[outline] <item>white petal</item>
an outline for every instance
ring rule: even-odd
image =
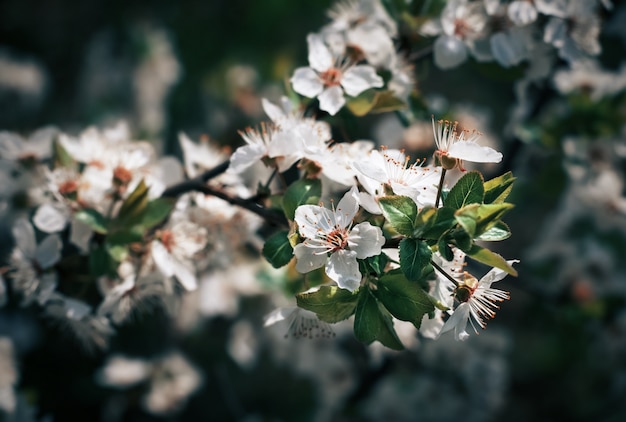
[[[345,100],[343,94],[343,90],[338,86],[334,86],[324,90],[318,97],[320,105],[320,109],[326,111],[331,115],[335,115],[343,106],[345,104]]]
[[[300,243],[294,249],[294,254],[296,258],[296,270],[301,273],[307,273],[318,268],[320,268],[326,264],[327,258],[326,254],[316,254],[319,250],[308,247],[306,243]]]
[[[447,70],[458,66],[467,59],[467,47],[461,40],[453,36],[443,35],[438,37],[434,44],[434,63],[441,69]]]
[[[174,274],[183,287],[188,291],[194,291],[197,287],[197,278],[195,274],[195,269],[192,262],[188,261],[173,259],[172,261]]]
[[[263,109],[267,115],[271,120],[275,122],[285,117],[285,114],[281,108],[272,103],[268,100],[266,98],[262,98],[262,105]]]
[[[35,254],[35,259],[41,268],[46,269],[50,267],[60,260],[62,244],[60,237],[56,234],[46,237],[37,247]]]
[[[240,173],[262,159],[267,153],[267,148],[265,145],[257,144],[252,144],[250,145],[245,145],[240,147],[235,150],[230,159],[229,172],[234,173]]]
[[[490,44],[493,55],[496,60],[501,66],[506,67],[514,66],[518,64],[523,60],[526,59],[527,53],[523,38],[513,33],[499,32],[490,37]]]
[[[337,205],[335,212],[335,216],[336,222],[339,227],[344,228],[348,226],[352,221],[358,210],[359,206],[358,200],[359,196],[357,187],[353,186],[348,192],[347,191]]]
[[[348,238],[348,243],[350,250],[355,251],[358,259],[363,259],[369,257],[378,255],[381,253],[381,249],[385,242],[384,236],[380,227],[374,226],[367,222],[356,224],[351,231]]]
[[[457,142],[450,147],[448,153],[449,157],[457,158],[471,162],[488,163],[499,163],[502,159],[502,154],[499,152],[487,146],[482,146],[474,142]]]
[[[34,257],[36,249],[36,244],[35,233],[33,228],[31,224],[25,219],[19,219],[14,225],[12,232],[15,239],[16,245],[28,259],[32,259]]]
[[[351,96],[357,96],[362,92],[370,88],[379,87],[383,87],[383,79],[378,75],[373,67],[368,65],[359,65],[348,68],[341,79],[341,84],[347,94]]]
[[[40,206],[33,217],[33,223],[38,229],[46,233],[52,233],[60,231],[64,229],[67,223],[67,216],[64,210],[47,203]]]
[[[72,219],[70,227],[70,242],[80,249],[81,254],[87,254],[89,250],[90,241],[93,234],[93,231],[90,226],[77,220]]]
[[[329,232],[334,228],[335,222],[335,216],[331,211],[323,207],[312,205],[302,205],[296,209],[294,218],[301,236],[314,240],[321,229],[325,233]]]
[[[307,36],[308,52],[308,59],[311,67],[319,72],[324,72],[334,65],[333,61],[334,61],[331,53],[324,43],[322,37],[316,34],[310,34]]]
[[[489,288],[492,283],[499,281],[506,277],[509,274],[502,270],[497,268],[493,268],[493,269],[489,271],[486,275],[481,278],[478,285],[482,288]],[[520,262],[518,260],[510,260],[506,262],[510,265]]]
[[[367,211],[372,214],[383,214],[378,203],[375,199],[375,197],[368,193],[364,192],[360,192],[359,197],[359,201],[362,207]]]
[[[324,87],[323,83],[313,68],[307,67],[301,67],[296,69],[291,79],[294,91],[308,98],[313,98],[319,95],[323,91]]]
[[[264,317],[264,325],[265,327],[273,325],[277,323],[285,320],[291,316],[298,308],[294,307],[290,307],[286,308],[278,308],[274,310]]]
[[[340,250],[331,255],[326,266],[326,273],[332,280],[336,281],[339,287],[352,291],[356,290],[360,286],[361,278],[362,278],[356,258],[356,251]]]
[[[0,157],[4,158],[8,160],[15,160],[19,158],[22,153],[24,146],[25,142],[21,137],[13,133],[9,132],[0,132]]]
[[[466,340],[469,336],[466,330],[469,317],[470,317],[470,308],[468,303],[461,303],[455,310],[445,323],[442,328],[440,334],[447,332],[453,329],[455,330],[455,336],[457,340]]]
[[[165,247],[161,242],[157,241],[153,241],[151,245],[151,251],[152,257],[157,267],[165,276],[170,277],[174,275],[174,268],[173,259]]]
[[[507,10],[508,17],[515,25],[520,26],[528,25],[536,20],[538,15],[537,10],[533,4],[527,1],[521,0],[517,0],[512,2],[509,6]]]

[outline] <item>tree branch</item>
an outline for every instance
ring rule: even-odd
[[[208,170],[194,178],[169,187],[162,193],[161,197],[175,198],[185,193],[193,191],[197,191],[203,187],[206,183],[208,181],[218,176],[226,171],[230,165],[230,161],[228,160],[209,170]]]

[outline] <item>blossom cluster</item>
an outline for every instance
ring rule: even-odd
[[[287,338],[333,337],[332,324],[349,321],[357,339],[368,345],[376,341],[393,350],[411,346],[418,336],[433,339],[445,336],[464,341],[485,327],[509,293],[493,285],[508,275],[516,276],[518,259],[505,258],[490,249],[493,242],[507,239],[512,233],[502,218],[514,206],[507,201],[515,180],[498,146],[459,116],[460,110],[419,93],[415,65],[432,51],[432,63],[443,72],[468,62],[492,62],[504,69],[515,67],[517,105],[506,127],[526,143],[540,128],[518,124],[541,108],[533,90],[545,85],[571,100],[570,109],[552,103],[549,116],[566,125],[598,104],[615,113],[605,118],[612,123],[622,117],[617,103],[626,86],[625,66],[610,71],[599,64],[601,19],[613,6],[610,1],[559,0],[551,1],[451,0],[447,2],[407,2],[401,12],[378,0],[342,0],[328,11],[329,22],[301,42],[308,50],[308,64],[294,67],[283,95],[258,99],[266,120],[240,130],[240,145],[222,148],[205,136],[196,141],[181,132],[177,139],[182,158],[159,157],[157,144],[134,139],[125,123],[102,130],[92,127],[78,133],[47,127],[26,135],[0,131],[0,215],[12,229],[4,266],[0,268],[0,307],[28,307],[72,332],[88,350],[105,350],[120,328],[142,313],[158,309],[181,315],[176,323],[189,328],[196,312],[205,316],[235,314],[239,296],[278,286],[293,296],[267,315],[265,325],[288,322]],[[578,151],[587,139],[554,130],[567,162],[565,170],[572,184],[566,202],[568,211],[545,237],[559,237],[593,206],[600,216],[593,224],[623,228],[624,188],[616,164]],[[176,411],[204,383],[198,369],[177,351],[147,360],[117,354],[108,359],[97,375],[99,384],[124,390],[142,384],[147,391],[141,398],[143,408],[158,415]],[[426,133],[415,148],[401,148],[385,135],[376,139],[351,139],[342,120],[382,116]],[[232,358],[242,366],[254,363],[253,328],[243,323],[233,327]],[[571,258],[580,251],[542,239],[529,262],[540,262],[552,256]],[[607,295],[624,289],[607,276]],[[605,155],[624,157],[624,149],[617,143]],[[410,50],[412,43],[430,43],[425,53]],[[167,82],[178,78],[178,66],[171,66]],[[505,173],[486,179],[478,169]],[[595,252],[603,248],[592,242],[583,247]],[[570,273],[557,277],[562,284],[570,282]],[[416,4],[423,7],[419,15],[409,13]],[[587,290],[579,288],[575,293],[584,298]]]

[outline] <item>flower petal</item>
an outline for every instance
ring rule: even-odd
[[[453,36],[443,35],[438,37],[434,44],[434,63],[441,69],[447,70],[458,66],[467,59],[467,47],[461,40]]]
[[[307,36],[308,52],[308,58],[310,66],[318,72],[324,72],[333,66],[334,62],[333,57],[330,51],[324,43],[322,37],[316,34],[310,34]]]
[[[338,86],[334,86],[324,90],[318,97],[320,105],[320,109],[325,111],[329,113],[330,115],[334,115],[342,108],[345,103],[345,99],[343,95],[343,90]],[[295,91],[295,85],[294,88]]]
[[[294,249],[294,254],[296,258],[296,270],[301,273],[307,273],[325,265],[328,259],[326,254],[315,254],[319,250],[310,247],[305,243],[300,243]]]
[[[468,321],[470,316],[470,307],[467,302],[459,305],[448,319],[443,326],[441,330],[440,335],[453,329],[455,330],[455,338],[462,341],[467,339],[469,335],[466,330]]]
[[[358,210],[359,206],[358,199],[359,199],[358,190],[354,185],[349,191],[345,193],[341,200],[339,202],[335,210],[335,219],[338,226],[342,228],[346,228],[352,221]]]
[[[474,142],[464,142],[463,141],[454,143],[449,149],[447,154],[451,157],[473,162],[486,163],[499,163],[502,159],[502,154],[499,152],[489,147],[480,145]]]
[[[339,250],[331,255],[326,265],[326,273],[332,280],[336,281],[339,287],[352,291],[356,290],[360,285],[362,276],[360,272],[356,256],[356,252],[347,250]]]
[[[323,207],[312,205],[302,205],[296,209],[294,218],[301,236],[311,239],[315,239],[320,231],[327,233],[333,229],[335,224],[335,216],[331,211]]]
[[[379,255],[381,253],[381,249],[385,242],[384,236],[380,227],[374,226],[367,222],[356,224],[348,236],[348,243],[350,250],[354,251],[358,254],[355,256],[359,259],[364,259],[368,257]]]
[[[260,160],[267,152],[267,148],[265,145],[257,144],[251,144],[239,147],[232,155],[230,161],[229,172],[234,173],[240,173]]]
[[[38,229],[46,233],[52,233],[60,231],[64,229],[68,221],[66,214],[60,209],[50,204],[47,203],[40,206],[33,217],[33,223]]]
[[[315,71],[309,67],[301,67],[296,69],[291,79],[291,81],[294,91],[308,98],[313,98],[319,95],[323,91],[324,87],[323,83]]]
[[[358,65],[348,68],[341,79],[341,84],[347,94],[351,96],[356,96],[368,89],[376,87],[383,87],[383,79],[378,75],[373,67],[368,65]]]
[[[35,254],[35,259],[41,268],[46,269],[50,267],[60,260],[61,254],[62,243],[60,238],[57,234],[53,234],[46,237],[37,247]]]

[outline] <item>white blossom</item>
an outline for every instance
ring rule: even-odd
[[[368,222],[360,223],[352,227],[353,220],[358,210],[358,191],[354,186],[339,202],[336,209],[330,210],[323,207],[311,205],[304,205],[296,208],[295,219],[300,235],[306,239],[294,248],[294,254],[297,260],[296,269],[303,274],[324,266],[326,273],[332,280],[336,281],[339,287],[353,291],[359,287],[362,278],[357,259],[362,259],[380,254],[385,240],[380,228],[372,225]]]

